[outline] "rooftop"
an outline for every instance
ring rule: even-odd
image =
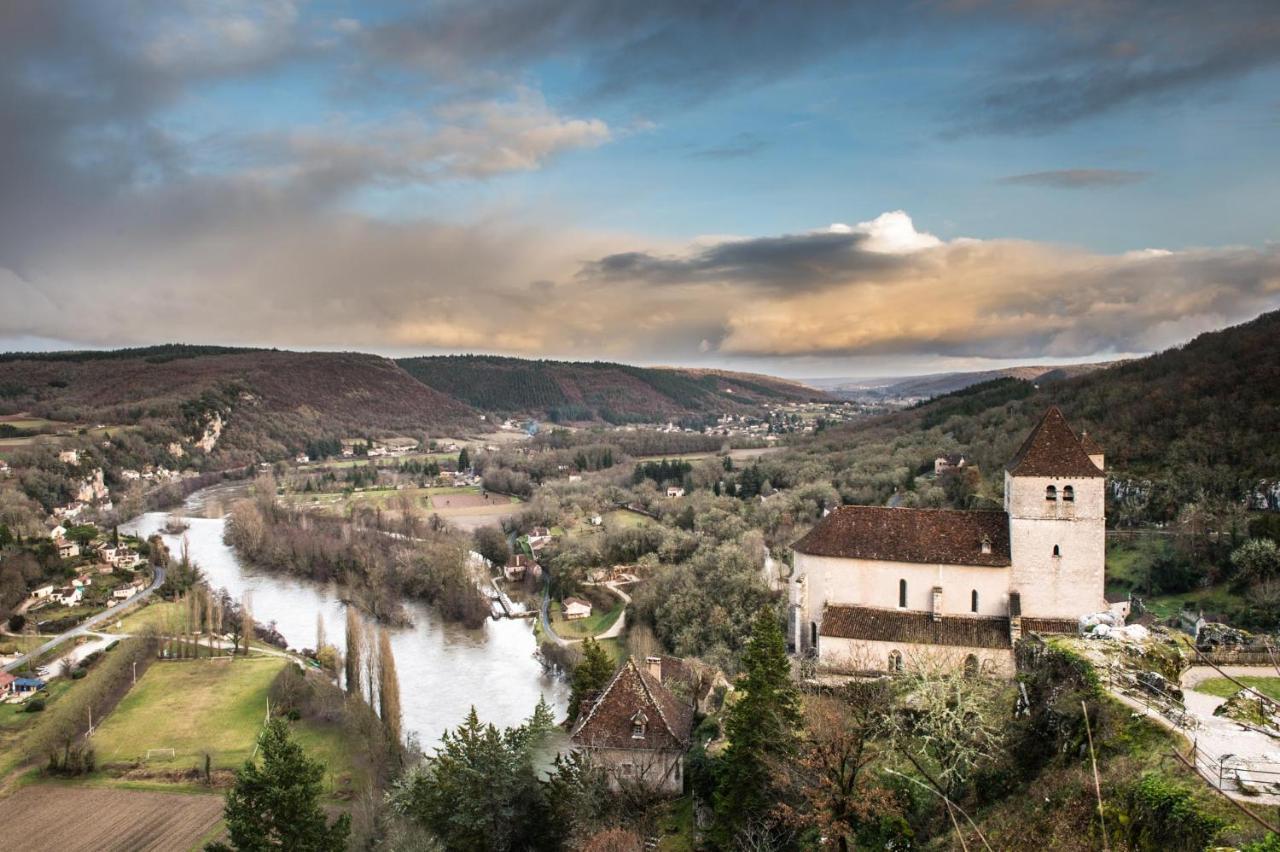
[[[853,606],[828,605],[824,611],[821,635],[827,637],[982,648],[1011,648],[1010,624],[1008,617],[947,615],[936,622],[928,612]]]
[[[1028,436],[1006,468],[1012,476],[1077,477],[1103,477],[1103,473],[1090,459],[1080,440],[1070,427],[1060,409],[1055,406],[1049,408],[1037,425]]]
[[[832,512],[794,545],[795,550],[809,555],[932,564],[959,564],[998,567],[1011,565],[1008,514],[1002,511],[978,511],[894,508],[863,506],[843,506]],[[990,546],[984,553],[984,540]]]

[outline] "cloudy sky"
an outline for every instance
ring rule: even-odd
[[[0,22],[0,349],[124,346],[173,341],[417,353],[457,351],[725,366],[796,376],[882,375],[1032,362],[1088,360],[1156,350],[1280,306],[1280,8],[1274,0],[966,0],[735,2],[727,0],[538,0],[354,3],[289,0],[5,0]]]

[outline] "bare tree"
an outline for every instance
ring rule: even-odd
[[[322,612],[317,612],[316,627],[316,640],[315,651],[318,656],[327,643],[326,631]]]
[[[379,631],[379,648],[378,652],[379,670],[378,674],[379,690],[379,713],[390,737],[398,746],[401,742],[401,712],[399,686],[395,662],[388,631],[384,628]]]
[[[251,592],[246,591],[242,598],[241,610],[242,632],[244,639],[244,655],[248,656],[251,644],[256,635],[256,632],[252,609],[252,599]]]
[[[360,616],[356,608],[349,604],[346,610],[346,642],[345,675],[347,693],[355,695],[360,695],[362,647],[362,626]]]

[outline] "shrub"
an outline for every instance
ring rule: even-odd
[[[1227,824],[1224,820],[1203,811],[1190,790],[1155,773],[1148,773],[1123,792],[1123,805],[1127,818],[1121,820],[1123,834],[1131,849],[1155,852],[1199,852],[1210,845]]]
[[[32,713],[44,711],[46,705],[44,699],[36,698],[28,701],[24,709],[24,712]]]
[[[87,669],[83,668],[78,668],[73,670],[70,676],[74,680],[79,680],[83,678],[88,674]]]

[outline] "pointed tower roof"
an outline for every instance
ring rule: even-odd
[[[1081,433],[1080,440],[1081,445],[1087,455],[1103,455],[1104,451],[1097,441],[1090,436],[1087,431]]]
[[[1091,460],[1059,409],[1054,406],[1049,408],[1006,467],[1007,471],[1013,476],[1076,477],[1102,477],[1103,473]]]

